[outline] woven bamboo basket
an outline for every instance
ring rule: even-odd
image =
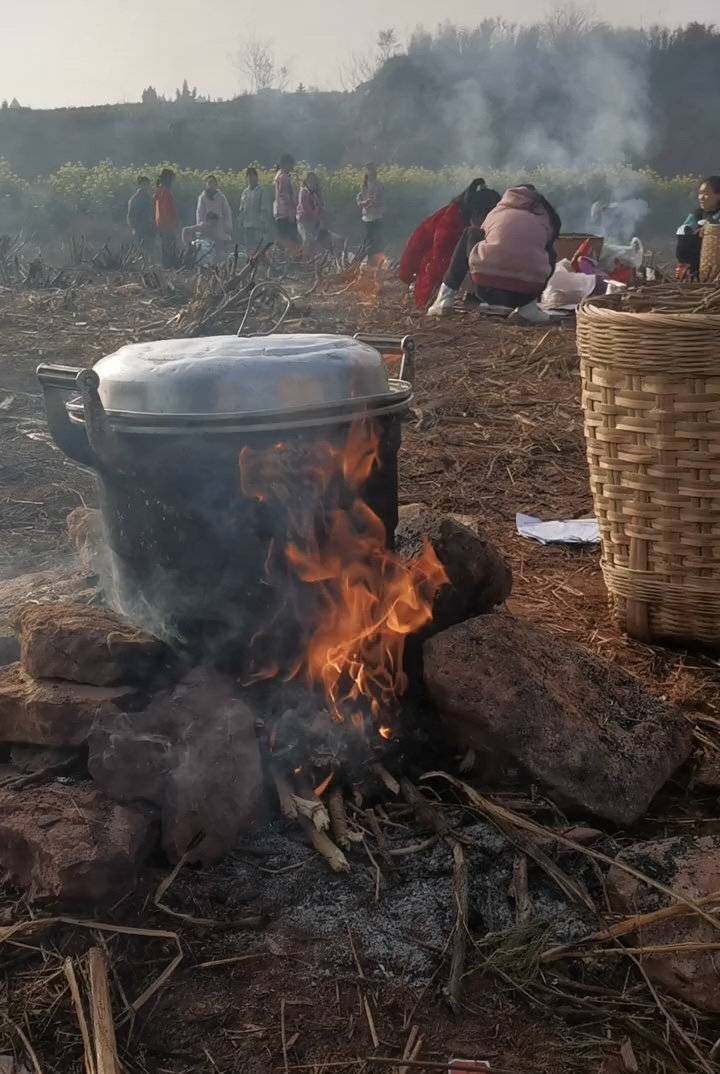
[[[702,228],[702,237],[700,267],[700,281],[705,282],[713,282],[720,281],[720,224],[705,223]]]
[[[664,294],[668,312],[639,312],[622,308],[622,296],[587,300],[578,311],[578,336],[586,444],[594,506],[601,533],[603,573],[617,622],[631,635],[646,641],[656,639],[715,646],[720,645],[720,304],[713,299],[711,289],[700,287]],[[699,303],[719,310],[711,313],[695,312]]]
[[[585,233],[568,233],[559,235],[555,242],[555,249],[557,254],[558,260],[567,259],[572,259],[580,246],[587,239],[591,240],[591,246],[592,256],[597,260],[601,255],[604,243],[603,237]]]

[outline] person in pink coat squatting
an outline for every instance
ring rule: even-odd
[[[196,211],[196,227],[201,237],[213,243],[215,250],[215,260],[220,263],[226,257],[228,243],[232,241],[233,234],[232,213],[227,199],[223,192],[219,190],[217,179],[214,175],[209,175],[206,180],[205,187],[198,199]]]
[[[457,244],[436,300],[428,310],[428,316],[440,316],[451,313],[457,295],[469,271],[472,286],[470,290],[482,305],[509,307],[511,319],[519,323],[532,324],[546,323],[552,319],[537,305],[557,260],[554,245],[561,228],[560,218],[548,201],[530,183],[507,189],[497,206],[488,213],[481,227],[472,226],[467,228]]]

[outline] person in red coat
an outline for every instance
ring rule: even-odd
[[[433,296],[449,266],[455,246],[468,226],[472,225],[480,226],[485,217],[500,201],[500,195],[487,187],[484,179],[476,178],[462,193],[419,225],[406,243],[400,262],[399,274],[402,281],[409,286],[414,281],[415,287],[414,291],[415,303],[418,308],[424,308]]]

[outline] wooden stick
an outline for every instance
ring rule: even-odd
[[[388,867],[392,868],[394,867],[392,859],[388,856],[386,842],[378,821],[377,817],[373,809],[370,808],[364,811],[371,830],[376,842],[380,856]]]
[[[316,798],[306,798],[296,794],[292,796],[298,815],[308,819],[318,831],[326,831],[330,826],[330,817],[324,804]]]
[[[281,1040],[284,1068],[286,1073],[288,1072],[288,1053],[285,1023],[285,998],[282,996],[280,1007],[280,1018]]]
[[[90,1037],[90,1033],[85,1013],[72,959],[67,956],[63,966],[65,976],[68,982],[69,988],[79,1025],[83,1046],[85,1067],[87,1074],[96,1074],[94,1057]]]
[[[351,845],[348,835],[348,827],[344,801],[341,788],[336,785],[331,788],[328,799],[328,812],[330,816],[332,834],[337,845],[344,850],[349,850]]]
[[[434,831],[437,835],[443,838],[448,834],[449,828],[445,816],[423,797],[412,783],[407,778],[403,777],[400,782],[402,793],[405,799],[412,808],[419,820]]]
[[[363,1003],[369,1030],[372,1041],[375,1048],[379,1047],[379,1038],[378,1038],[374,1021],[368,999],[366,993],[363,993]]]
[[[101,948],[93,947],[88,951],[87,958],[90,983],[90,993],[97,1074],[120,1074],[114,1023],[105,955]]]
[[[450,1071],[461,1074],[474,1068],[469,1065],[462,1067],[463,1060],[456,1060],[456,1065],[450,1068],[448,1060],[442,1061],[428,1061],[391,1058],[383,1056],[365,1056],[364,1062],[387,1066],[397,1066],[400,1061],[407,1067],[416,1070],[425,1070],[440,1071],[446,1074]],[[491,1074],[524,1074],[522,1072],[491,1066]],[[464,1060],[466,1064],[476,1063],[480,1061]],[[345,1059],[344,1063],[349,1062]]]
[[[620,858],[615,858],[578,843],[557,832],[553,832],[552,837],[558,842],[592,859],[617,868],[671,899],[688,907],[706,921],[715,929],[720,930],[720,921],[704,910],[698,901],[692,900],[631,866]],[[527,832],[547,838],[549,830],[528,819],[520,816],[486,798],[469,785],[445,772],[435,771],[424,774],[423,779],[441,778],[449,782],[463,793],[473,807],[499,827],[499,822],[506,822]]]
[[[389,857],[399,857],[411,855],[429,849],[437,844],[439,840],[437,836],[434,835],[423,841],[402,847],[392,848],[388,848],[386,852]]]
[[[653,945],[638,947],[626,947],[622,945],[615,948],[571,949],[556,957],[560,958],[591,959],[613,957],[628,957],[632,955],[647,955],[686,954],[720,951],[720,943],[696,941],[672,944]]]
[[[272,776],[282,813],[287,819],[296,820],[298,816],[298,811],[291,788],[284,774],[278,770],[273,765],[272,772]]]
[[[340,848],[323,832],[319,831],[307,817],[298,814],[297,821],[310,843],[327,861],[333,872],[350,872],[349,862]]]
[[[453,892],[456,909],[452,943],[452,952],[450,972],[446,991],[448,1000],[453,1013],[458,1014],[460,1009],[467,948],[467,924],[469,897],[468,872],[464,852],[460,843],[448,840],[451,846],[453,857]]]
[[[381,763],[377,762],[370,765],[371,769],[389,791],[396,797],[400,794],[401,787],[397,780],[393,777]]]
[[[521,852],[515,856],[513,867],[513,874],[511,888],[511,895],[515,902],[515,909],[516,925],[521,927],[527,925],[532,917],[532,905],[529,897],[528,884],[527,856]]]
[[[573,943],[550,948],[541,954],[540,962],[550,962],[566,956],[567,950],[575,948],[578,943],[597,943],[617,938],[645,927],[676,918],[695,915],[696,911],[683,903],[675,903],[655,911],[628,917],[603,930],[598,931]],[[697,900],[697,905],[701,908],[720,900],[720,891],[716,891]]]

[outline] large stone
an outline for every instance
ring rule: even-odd
[[[35,680],[27,674],[18,663],[0,669],[0,742],[56,747],[72,747],[85,743],[95,717],[109,708],[113,710],[113,703],[126,699],[134,693],[131,687],[97,687],[57,680]]]
[[[125,683],[148,684],[172,664],[172,651],[160,640],[107,609],[68,602],[32,602],[21,607],[16,614],[16,626],[20,640],[21,662],[28,673],[36,678],[54,678],[100,686],[110,686]]]
[[[112,797],[125,802],[145,801],[160,807],[164,851],[176,862],[198,836],[203,835],[188,860],[206,863],[217,859],[233,847],[240,833],[264,816],[262,768],[252,712],[238,696],[234,680],[216,673],[195,671],[172,690],[157,696],[145,710],[130,714],[105,713],[97,718],[89,740],[89,769],[96,782]]]
[[[15,744],[10,751],[10,761],[13,767],[27,774],[42,772],[59,765],[69,765],[74,762],[80,762],[83,755],[81,750],[77,748],[57,747],[49,747]]]
[[[395,536],[396,549],[404,558],[414,558],[422,553],[425,541],[429,541],[448,575],[449,583],[439,589],[434,601],[432,621],[421,634],[427,637],[465,619],[490,611],[509,597],[512,586],[512,573],[509,565],[498,550],[469,519],[464,520],[428,509],[422,509],[413,514],[408,514],[399,521]]]
[[[32,599],[57,600],[90,598],[86,576],[73,565],[51,571],[35,572],[0,580],[0,666],[17,661],[20,655],[20,648],[14,627],[14,619],[17,607]]]
[[[581,647],[506,614],[490,614],[459,624],[428,640],[424,647],[425,683],[456,745],[487,751],[493,759],[518,766],[560,803],[626,826],[643,816],[657,792],[691,754],[693,729],[678,709],[652,698],[639,681],[616,666],[602,662]]]
[[[650,876],[678,894],[696,902],[720,889],[720,836],[706,836],[696,838],[680,837],[634,845],[618,856],[618,860]],[[675,952],[643,957],[643,964],[649,976],[673,994],[703,1010],[720,1014],[720,973],[716,950],[698,951],[690,953]],[[670,921],[641,928],[628,937],[633,946],[652,946],[694,943],[705,944],[718,942],[718,930],[698,916],[683,916]],[[629,915],[654,911],[675,902],[617,867],[613,866],[608,873],[607,888],[613,908],[621,913]]]
[[[157,828],[152,811],[119,804],[112,801],[88,781],[79,785],[55,783],[18,790],[0,789],[0,864],[13,882],[35,900],[80,901],[97,902],[110,897],[115,900],[134,886],[138,867],[153,847]]]

